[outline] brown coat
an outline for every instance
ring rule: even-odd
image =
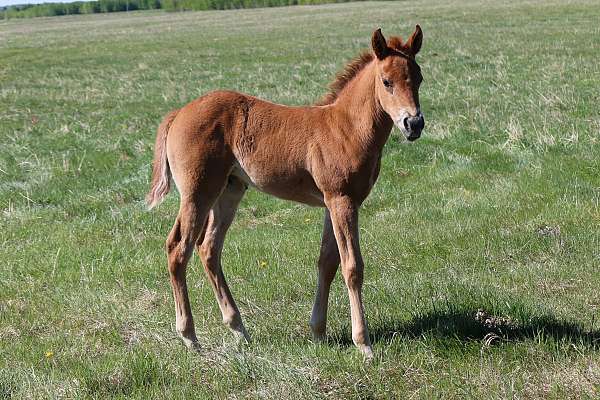
[[[147,195],[150,208],[161,201],[168,191],[171,175],[181,195],[180,211],[167,242],[169,265],[176,307],[177,329],[189,347],[197,344],[185,281],[185,269],[193,247],[197,246],[226,323],[241,337],[249,338],[222,272],[220,256],[225,235],[248,184],[280,198],[327,208],[319,264],[319,279],[311,323],[316,338],[324,337],[329,286],[340,261],[350,297],[353,341],[366,356],[372,355],[361,298],[363,267],[358,241],[358,208],[368,195],[378,176],[382,150],[395,123],[411,141],[418,138],[424,125],[419,106],[418,89],[421,79],[420,69],[414,58],[421,46],[422,34],[418,25],[406,44],[396,37],[387,42],[379,29],[372,34],[372,52],[365,53],[349,64],[331,86],[332,91],[315,106],[293,107],[276,104],[234,91],[216,91],[209,93],[170,113],[161,124],[157,133],[151,192]]]

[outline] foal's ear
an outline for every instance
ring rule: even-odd
[[[379,28],[373,32],[372,39],[372,47],[374,52],[376,56],[379,60],[383,60],[388,54],[388,48],[386,40],[381,32],[381,28]]]
[[[422,40],[423,36],[422,31],[419,25],[416,25],[414,33],[413,33],[407,41],[405,46],[409,49],[410,53],[414,56],[415,55],[420,51],[422,43]]]

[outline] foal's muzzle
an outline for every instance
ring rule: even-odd
[[[402,120],[402,124],[406,138],[410,141],[414,141],[419,138],[423,129],[425,124],[423,115],[420,111],[416,116],[410,116],[406,117]]]

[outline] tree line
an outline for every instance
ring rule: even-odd
[[[0,19],[21,18],[83,14],[116,12],[142,10],[163,9],[167,11],[206,10],[214,10],[267,7],[309,4],[318,4],[351,1],[349,0],[99,0],[95,1],[77,1],[69,3],[50,3],[7,6],[0,10]]]

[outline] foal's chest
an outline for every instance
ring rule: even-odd
[[[313,170],[318,186],[324,194],[342,194],[350,196],[354,201],[360,204],[366,199],[374,185],[379,175],[380,167],[381,155],[377,154],[370,157],[365,157],[361,159],[356,159],[339,157],[335,160],[327,159],[323,160],[322,166]]]

